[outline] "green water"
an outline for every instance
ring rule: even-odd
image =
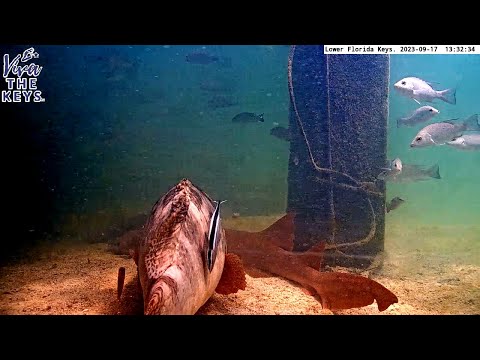
[[[410,148],[409,145],[418,131],[425,125],[397,128],[395,119],[409,114],[420,105],[410,99],[402,97],[392,91],[390,95],[390,112],[388,136],[388,158],[400,157],[404,163],[428,165],[439,164],[442,179],[404,184],[389,184],[387,188],[387,197],[400,196],[406,200],[405,204],[392,215],[400,218],[409,224],[436,226],[453,226],[458,228],[458,237],[462,236],[463,230],[470,225],[480,225],[480,151],[461,151],[446,145],[424,148]],[[433,85],[435,89],[457,88],[456,96],[457,102],[455,106],[441,101],[436,101],[432,105],[441,112],[430,121],[435,122],[456,118],[463,119],[480,112],[478,100],[480,89],[480,55],[419,55],[401,56],[391,56],[391,84],[407,76],[416,76],[431,82],[438,82]],[[452,238],[452,250],[456,239]],[[480,232],[476,240],[480,243]]]
[[[75,237],[96,241],[111,227],[119,229],[133,216],[149,212],[155,201],[182,178],[187,177],[200,186],[213,198],[229,199],[222,209],[226,218],[237,212],[241,216],[267,216],[282,214],[286,208],[289,143],[270,135],[270,129],[277,125],[288,127],[289,96],[287,82],[288,46],[269,45],[189,46],[37,46],[44,69],[38,81],[48,97],[44,105],[33,104],[19,116],[18,124],[29,122],[32,133],[26,141],[38,156],[35,160],[42,188],[52,206],[45,218],[51,222],[51,231],[62,237]],[[480,56],[476,55],[391,55],[388,137],[388,158],[400,157],[404,163],[428,165],[439,164],[442,179],[403,184],[387,184],[387,201],[396,195],[406,200],[402,206],[387,215],[387,242],[392,226],[398,225],[410,229],[407,243],[414,243],[416,228],[452,229],[451,251],[466,232],[477,250],[480,234],[469,231],[480,223],[480,152],[467,152],[444,146],[411,150],[409,144],[421,126],[397,129],[396,118],[407,115],[418,107],[417,103],[394,92],[393,83],[406,76],[417,76],[434,83],[436,89],[457,87],[457,105],[436,101],[433,105],[441,111],[433,121],[467,117],[480,111],[478,104],[480,89]],[[199,64],[186,61],[186,56],[195,52],[203,52],[228,60],[224,63]],[[241,112],[264,113],[265,123],[232,123],[232,117]],[[209,107],[209,101],[219,95],[229,95],[237,104],[219,108]],[[202,84],[209,81],[226,83],[229,89],[218,91],[201,90]],[[30,234],[35,234],[37,217],[32,215],[32,223],[24,226]],[[28,186],[19,186],[18,192],[24,192]]]

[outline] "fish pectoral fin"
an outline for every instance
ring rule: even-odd
[[[246,286],[246,275],[245,270],[243,266],[243,262],[238,255],[231,253],[226,253],[225,258],[224,267],[221,278],[215,290],[219,294],[226,295],[238,292],[238,290],[245,290]]]

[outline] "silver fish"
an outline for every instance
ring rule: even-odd
[[[452,104],[456,104],[456,89],[453,88],[444,90],[437,91],[432,88],[431,84],[419,78],[415,77],[407,77],[400,80],[394,84],[394,89],[398,91],[402,95],[410,98],[414,100],[420,105],[420,101],[432,102],[436,99],[440,99],[448,103]]]
[[[412,126],[429,121],[431,119],[439,113],[440,111],[431,106],[422,106],[417,109],[408,117],[401,118],[397,119],[397,128],[404,126]]]
[[[397,208],[402,204],[404,203],[404,200],[399,197],[395,197],[388,203],[386,203],[386,212],[388,213],[393,210]]]
[[[458,149],[467,150],[480,150],[480,133],[473,133],[469,134],[465,134],[450,141],[446,144]]]
[[[428,125],[418,132],[411,142],[410,147],[424,147],[434,145],[442,145],[462,135],[466,131],[480,131],[480,126],[478,122],[478,114],[474,114],[462,122],[452,120],[435,123]]]
[[[187,179],[184,179],[166,193],[154,206],[147,221],[145,229],[145,236],[134,251],[133,256],[138,268],[138,273],[144,301],[144,314],[195,314],[198,310],[212,295],[220,280],[225,262],[226,244],[225,232],[221,225],[218,211],[216,217],[214,248],[210,250],[216,254],[210,265],[208,264],[209,237],[212,220],[219,205],[215,208],[211,198]]]
[[[422,165],[408,164],[402,163],[401,170],[396,169],[394,168],[390,170],[387,168],[383,172],[378,175],[378,179],[390,182],[397,183],[405,183],[432,179],[440,179],[441,177],[439,172],[439,168],[438,164],[428,167]]]
[[[377,177],[377,179],[384,180],[389,180],[395,177],[401,173],[403,167],[403,163],[402,162],[399,158],[395,158],[395,159],[391,161],[387,161],[387,167],[381,169],[384,170]]]

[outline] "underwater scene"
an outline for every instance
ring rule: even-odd
[[[1,114],[7,136],[15,145],[4,145],[5,161],[7,227],[13,230],[4,238],[0,259],[0,315],[139,315],[182,314],[215,315],[429,315],[480,314],[480,73],[480,55],[356,55],[324,54],[323,45],[0,45],[3,66]]]

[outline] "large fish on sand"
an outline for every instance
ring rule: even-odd
[[[184,179],[166,193],[154,206],[145,226],[144,236],[133,253],[133,257],[137,265],[139,279],[143,294],[144,314],[194,314],[211,297],[220,281],[224,267],[226,252],[226,243],[225,232],[221,225],[220,210],[220,202],[215,202],[204,192],[186,179]]]

